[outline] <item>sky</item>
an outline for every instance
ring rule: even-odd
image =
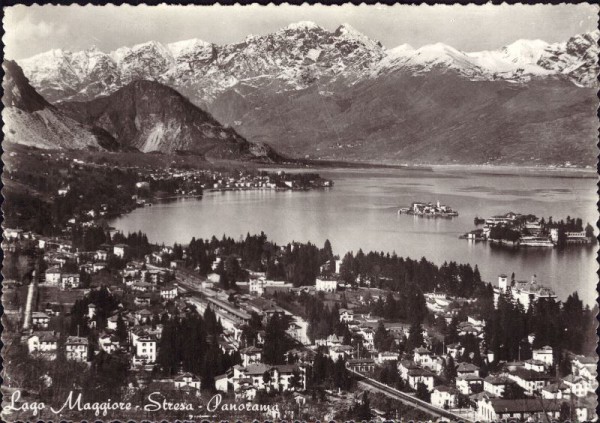
[[[111,6],[87,6],[19,5],[5,8],[4,29],[5,57],[17,60],[56,48],[75,51],[95,46],[105,52],[151,40],[167,43],[195,38],[218,44],[241,42],[249,34],[261,35],[273,32],[294,22],[308,20],[332,31],[343,23],[347,23],[371,38],[390,48],[406,43],[418,48],[424,45],[442,42],[464,51],[475,51],[496,49],[520,39],[541,39],[548,42],[564,41],[574,35],[596,29],[599,7],[591,4],[568,5],[456,5],[393,5],[330,6],[305,4],[300,6],[289,5],[205,6]]]

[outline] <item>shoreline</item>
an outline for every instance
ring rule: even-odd
[[[557,177],[589,179],[597,177],[597,170],[592,167],[558,167],[550,165],[539,166],[531,165],[497,164],[499,165],[485,164],[409,164],[405,163],[395,164],[376,162],[357,162],[338,160],[311,160],[306,159],[293,162],[259,164],[259,168],[266,169],[295,169],[299,170],[310,169],[322,169],[326,170],[333,169],[364,170],[390,169],[411,171],[444,172],[452,173],[459,172],[467,172],[471,174],[480,174],[504,176],[541,177]]]

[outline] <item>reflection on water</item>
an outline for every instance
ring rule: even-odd
[[[202,200],[190,199],[155,205],[149,208],[138,209],[114,222],[114,226],[125,232],[143,230],[153,242],[186,243],[192,238],[227,235],[235,237],[263,231],[276,242],[309,241],[321,245],[327,238],[331,241],[335,252],[341,255],[350,250],[378,250],[416,258],[425,257],[439,264],[450,260],[477,264],[486,280],[495,281],[499,273],[516,273],[517,278],[528,279],[535,273],[539,281],[551,285],[562,299],[575,290],[591,304],[595,299],[596,267],[594,248],[574,248],[561,251],[556,249],[526,249],[514,250],[492,245],[459,240],[458,236],[472,229],[474,216],[487,216],[512,211],[554,218],[579,217],[593,224],[597,221],[595,179],[585,179],[472,174],[457,175],[440,172],[393,170],[335,170],[318,171],[335,181],[335,188],[325,191],[291,192],[254,191],[206,193]],[[453,219],[429,219],[397,214],[397,208],[415,201],[438,201],[458,209],[460,216]]]

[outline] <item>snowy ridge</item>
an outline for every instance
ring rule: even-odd
[[[497,50],[474,52],[463,52],[442,43],[427,45],[416,49],[406,44],[387,50],[379,43],[347,24],[340,25],[335,31],[329,31],[310,21],[301,21],[264,36],[250,35],[240,43],[219,46],[199,39],[185,40],[164,45],[155,41],[118,49],[107,54],[94,47],[80,52],[52,50],[21,61],[22,68],[34,87],[51,102],[69,100],[86,100],[110,94],[133,80],[142,79],[157,80],[177,89],[199,105],[211,104],[222,92],[240,84],[260,85],[280,91],[305,89],[318,81],[322,85],[334,80],[351,85],[368,78],[376,78],[383,74],[398,72],[420,75],[433,71],[452,72],[472,80],[493,80],[502,79],[523,84],[532,78],[559,78],[569,80],[578,86],[592,86],[596,83],[598,46],[598,31],[578,35],[561,43],[549,44],[541,40],[519,40]]]

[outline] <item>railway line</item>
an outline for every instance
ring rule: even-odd
[[[472,423],[472,421],[449,411],[436,407],[429,403],[421,400],[384,384],[373,379],[367,377],[358,372],[348,369],[347,369],[359,382],[373,390],[382,393],[387,396],[425,412],[437,418],[446,419],[450,421],[457,422]]]

